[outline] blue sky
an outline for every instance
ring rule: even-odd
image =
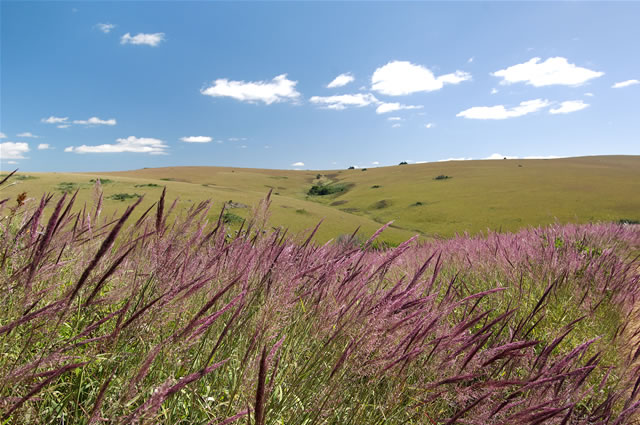
[[[270,168],[333,169],[461,158],[516,157],[554,157],[605,154],[640,154],[640,123],[637,104],[640,99],[640,57],[637,52],[640,35],[640,3],[549,2],[349,3],[321,2],[278,3],[156,2],[1,2],[0,168],[4,171],[17,167],[26,171],[103,171],[179,165],[207,165]]]

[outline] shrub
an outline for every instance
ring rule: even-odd
[[[240,223],[244,221],[244,219],[240,216],[229,211],[225,211],[223,215],[223,222],[226,224],[231,224]]]
[[[319,185],[313,185],[306,194],[313,196],[321,196],[339,193],[346,191],[347,186],[343,184],[339,184],[329,185],[317,184]]]
[[[362,168],[361,172],[362,171],[367,171],[367,168]]]
[[[73,192],[81,186],[77,183],[71,182],[62,182],[56,185],[56,190],[57,190],[64,193],[69,193]]]
[[[435,177],[434,180],[444,180],[449,179],[452,177],[445,175],[439,175]]]
[[[149,183],[147,184],[138,184],[133,187],[139,188],[144,187],[156,188],[163,187],[159,185],[154,183]]]
[[[388,207],[389,205],[390,207],[391,202],[387,200],[379,200],[373,204],[371,208],[376,209],[383,209]]]
[[[371,186],[372,189],[376,189],[382,187],[379,185],[375,185]]]
[[[403,161],[398,164],[400,165],[406,165],[409,163],[405,161]]]
[[[108,196],[107,199],[118,201],[124,201],[136,198],[140,198],[142,196],[136,193],[132,194],[126,193],[118,193]]]
[[[99,178],[101,184],[109,184],[114,182],[114,181],[110,179],[100,178]],[[91,184],[92,183],[96,183],[96,182],[98,179],[90,179]]]
[[[348,167],[348,170],[354,170],[355,168],[355,166],[352,166]]]

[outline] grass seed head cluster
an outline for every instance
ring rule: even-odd
[[[106,217],[101,214],[102,194],[97,181],[94,206],[76,206],[73,194],[45,196],[39,201],[0,201],[0,246],[0,418],[5,423],[44,423],[289,424],[454,424],[627,423],[639,407],[640,373],[633,365],[639,351],[628,345],[629,314],[640,293],[638,263],[631,255],[640,243],[638,225],[605,224],[553,226],[485,237],[461,237],[421,244],[412,239],[392,249],[376,249],[373,237],[316,245],[311,235],[292,235],[267,227],[269,199],[265,199],[236,233],[226,230],[224,208],[217,221],[206,221],[211,202],[201,202],[179,216],[163,195],[135,222],[129,222],[140,198],[120,215]]]

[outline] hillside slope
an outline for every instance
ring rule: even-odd
[[[640,220],[640,156],[596,156],[576,158],[537,160],[456,161],[349,170],[309,171],[252,169],[221,167],[169,167],[105,173],[28,173],[33,177],[18,181],[16,185],[2,191],[2,199],[25,191],[34,198],[46,191],[80,190],[79,201],[91,203],[92,180],[100,176],[104,183],[105,207],[110,213],[127,205],[117,195],[148,194],[144,201],[150,205],[159,197],[162,187],[166,185],[170,200],[179,196],[184,207],[208,198],[215,202],[209,217],[216,218],[224,202],[232,201],[230,212],[236,216],[246,218],[252,207],[272,189],[271,225],[288,227],[294,231],[311,228],[320,220],[324,219],[318,235],[319,242],[353,231],[359,225],[365,233],[371,233],[383,223],[394,220],[394,226],[386,231],[384,240],[397,243],[417,233],[427,236],[449,236],[461,232],[479,233],[488,229],[509,231],[532,225],[573,222]],[[312,196],[307,193],[313,186],[335,188],[336,193]]]

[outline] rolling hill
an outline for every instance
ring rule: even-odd
[[[102,179],[105,198],[105,212],[110,213],[123,209],[127,201],[146,193],[144,203],[151,206],[166,185],[169,200],[179,196],[183,208],[206,199],[215,201],[208,217],[216,219],[224,202],[228,202],[230,222],[248,217],[252,208],[269,190],[273,190],[270,222],[272,226],[284,226],[295,232],[312,228],[323,219],[316,239],[321,242],[349,233],[359,226],[364,234],[369,234],[391,219],[395,223],[383,235],[383,240],[396,244],[418,233],[426,237],[445,237],[464,232],[474,234],[488,230],[512,231],[525,227],[554,223],[603,221],[640,220],[640,156],[595,156],[587,157],[541,160],[459,161],[402,165],[364,169],[317,171],[250,169],[222,167],[183,167],[153,168],[116,172],[59,173],[33,173],[19,174],[13,185],[0,191],[2,199],[26,192],[30,198],[36,198],[45,192],[70,192],[79,189],[79,205],[92,203],[94,179]]]

